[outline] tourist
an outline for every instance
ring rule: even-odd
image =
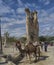
[[[21,48],[21,44],[20,41],[17,41],[16,44],[16,50],[19,48]]]
[[[46,40],[44,43],[44,48],[45,52],[47,52],[48,42]]]
[[[41,48],[43,51],[44,42],[41,42]]]

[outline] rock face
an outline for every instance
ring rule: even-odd
[[[26,29],[27,39],[28,43],[29,41],[34,42],[38,41],[39,30],[39,26],[38,22],[37,13],[36,11],[32,12],[29,12],[31,11],[27,8],[25,9],[26,15]]]
[[[34,21],[33,19],[34,25],[34,42],[37,41],[38,41],[39,31],[39,25],[38,21],[37,12],[35,10],[34,15]]]

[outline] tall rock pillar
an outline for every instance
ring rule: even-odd
[[[30,36],[30,12],[28,8],[26,10],[25,8],[26,16],[26,30],[27,42],[31,41]]]
[[[30,42],[28,41],[34,42],[38,41],[39,29],[39,27],[37,17],[37,12],[29,12],[31,11],[27,8],[25,9],[26,15],[26,29],[27,41]]]
[[[34,42],[37,41],[38,42],[39,41],[38,37],[39,39],[39,26],[37,14],[37,11],[34,11],[34,21],[33,19],[34,27]]]

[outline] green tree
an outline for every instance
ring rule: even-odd
[[[46,37],[42,36],[40,36],[39,39],[39,41],[46,41],[47,40]]]
[[[27,39],[25,38],[27,37],[21,37],[19,40],[23,43],[25,44]]]
[[[4,37],[6,40],[6,44],[8,41],[9,37],[9,33],[7,32],[4,33]]]
[[[13,37],[9,37],[9,42],[16,42],[17,40],[17,38]]]

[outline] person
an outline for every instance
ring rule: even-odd
[[[21,44],[20,41],[17,41],[16,44],[16,50],[19,48],[21,48]]]
[[[42,51],[43,49],[44,42],[40,42],[41,47]]]
[[[44,49],[46,53],[47,51],[48,44],[46,40],[44,43]]]

